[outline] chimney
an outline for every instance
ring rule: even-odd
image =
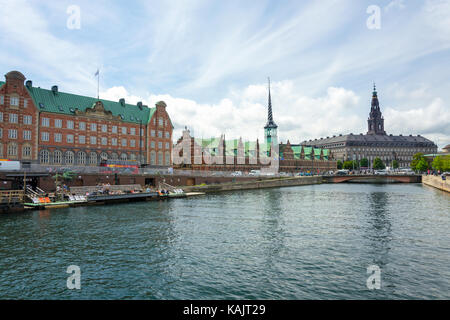
[[[26,83],[26,87],[28,88],[32,88],[32,81],[31,80],[27,80]]]
[[[54,85],[54,87],[53,85],[51,89],[52,91],[55,96],[58,92],[58,86]]]
[[[138,102],[137,105],[139,108],[140,109],[142,110],[142,106],[143,106],[142,102]]]
[[[122,107],[125,107],[125,100],[126,99],[122,98],[118,100],[120,101],[119,102]]]

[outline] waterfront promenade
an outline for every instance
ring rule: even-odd
[[[425,185],[433,187],[446,192],[450,193],[450,176],[446,176],[446,180],[443,180],[441,176],[427,175],[423,175],[422,178],[422,183]]]

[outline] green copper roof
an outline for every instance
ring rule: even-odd
[[[0,81],[0,82],[0,87],[4,84],[6,83],[2,81]]]
[[[32,88],[26,87],[36,106],[40,111],[64,114],[72,115],[76,109],[83,111],[94,106],[95,102],[100,100],[107,111],[111,111],[114,116],[120,116],[124,122],[140,123],[147,124],[150,120],[156,108],[142,107],[142,111],[137,105],[126,104],[126,102],[123,107],[118,101],[116,102],[102,99],[98,99],[91,97],[83,96],[61,92],[54,93],[50,90],[33,87]]]

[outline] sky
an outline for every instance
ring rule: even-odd
[[[202,0],[140,1],[66,0],[52,1],[0,0],[0,69],[4,74],[13,70],[20,71],[37,86],[48,88],[57,84],[62,91],[91,96],[97,95],[97,78],[93,75],[100,69],[100,98],[114,100],[125,98],[129,104],[141,101],[150,106],[161,100],[165,101],[174,126],[174,140],[178,139],[186,125],[196,137],[209,137],[224,134],[226,138],[263,139],[263,128],[267,120],[267,78],[270,76],[274,119],[279,127],[279,141],[295,143],[336,134],[365,133],[373,86],[375,81],[387,134],[420,134],[434,141],[441,148],[450,143],[450,0],[387,0],[381,1],[323,0],[317,1],[257,0]]]

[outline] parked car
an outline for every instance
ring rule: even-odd
[[[259,170],[251,170],[249,174],[249,176],[257,176],[261,174],[261,171]]]
[[[336,175],[348,175],[349,171],[350,170],[344,169],[340,169],[342,170],[338,170],[336,173]]]
[[[231,176],[242,176],[242,172],[240,171],[236,171],[232,173]]]
[[[285,172],[280,172],[279,175],[283,177],[285,177],[289,176],[289,174]]]
[[[389,173],[385,170],[375,170],[375,175],[386,175]]]

